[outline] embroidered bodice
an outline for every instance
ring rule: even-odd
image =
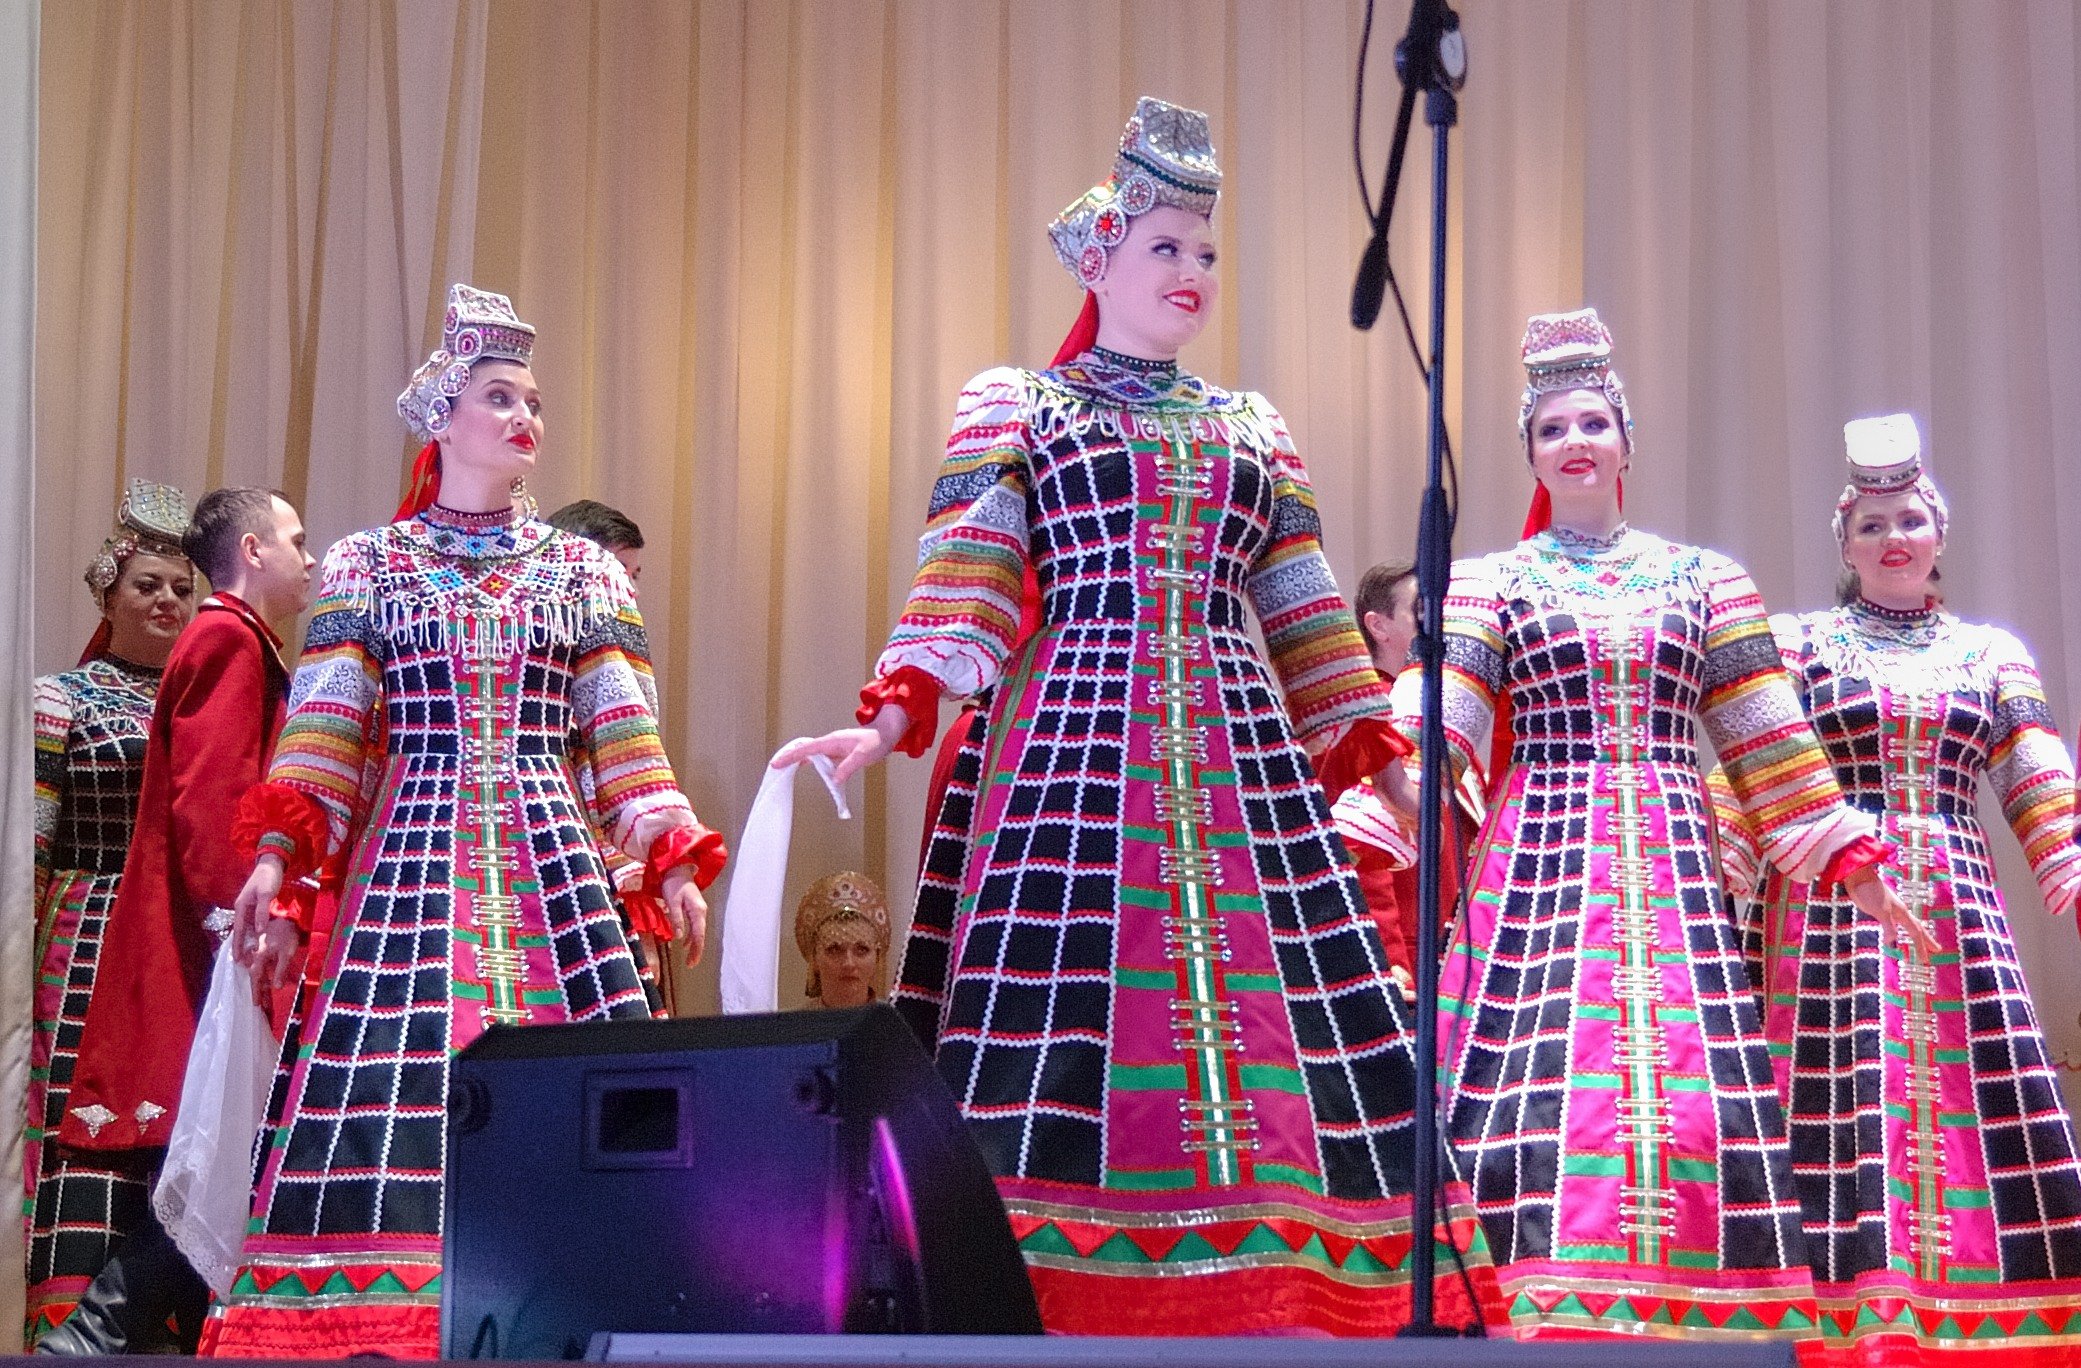
[[[2055,728],[2034,663],[2020,640],[1999,627],[1965,622],[1938,610],[1901,615],[1859,602],[1818,612],[1772,618],[1781,651],[1850,802],[1898,827],[1902,819],[1938,819],[1970,834],[1975,858],[1986,858],[1978,831],[1978,784],[1986,774],[2050,904],[2063,907],[2081,893],[2081,849],[2074,846],[2072,765]]]
[[[1036,372],[999,367],[969,382],[931,501],[911,603],[876,668],[884,679],[905,666],[925,670],[957,697],[994,685],[1005,669],[1019,620],[1023,573],[1030,567],[1040,587],[1042,618],[1049,632],[1082,632],[1103,622],[1179,639],[1178,649],[1258,663],[1247,620],[1254,607],[1297,730],[1306,735],[1387,711],[1385,695],[1321,552],[1319,519],[1306,476],[1277,412],[1260,395],[1222,390],[1172,366],[1090,350],[1058,368]]]
[[[142,784],[146,741],[162,671],[105,655],[70,671],[36,680],[36,846],[40,867],[120,875],[131,840]]]
[[[1744,569],[1721,554],[1623,527],[1601,539],[1550,528],[1509,549],[1457,563],[1447,599],[1445,722],[1457,772],[1481,760],[1497,702],[1509,698],[1513,766],[1538,772],[1555,766],[1651,765],[1687,806],[1703,801],[1699,728],[1703,726],[1743,802],[1759,811],[1770,849],[1791,868],[1813,867],[1872,824],[1846,806],[1785,679],[1758,594]]]
[[[349,535],[330,549],[271,778],[303,789],[327,808],[335,841],[343,838],[350,814],[376,780],[362,768],[380,734],[382,753],[497,774],[515,766],[564,778],[567,741],[576,729],[593,760],[600,801],[619,845],[643,814],[685,809],[655,735],[656,698],[633,588],[619,562],[598,546],[513,510],[469,515],[435,506],[412,518]],[[381,726],[371,717],[380,702]]]

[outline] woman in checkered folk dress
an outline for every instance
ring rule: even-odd
[[[1779,662],[1759,599],[1746,573],[1725,557],[1625,527],[1619,479],[1632,454],[1629,422],[1606,331],[1593,309],[1530,320],[1520,423],[1538,490],[1526,536],[1516,547],[1456,565],[1446,604],[1445,730],[1456,773],[1484,756],[1498,699],[1511,704],[1511,756],[1467,875],[1468,895],[1442,970],[1441,1042],[1450,1088],[1447,1129],[1482,1216],[1512,1319],[1521,1337],[1611,1335],[1730,1340],[1814,1337],[1816,1314],[1778,1101],[1755,1005],[1714,861],[1698,733],[1708,735],[1775,858],[1811,877],[1851,879],[1860,906],[1891,921],[1903,913],[1878,879],[1873,820],[1847,807]]]
[[[119,526],[89,564],[85,581],[103,617],[77,668],[34,681],[36,941],[37,965],[23,1166],[28,1253],[27,1346],[62,1322],[117,1245],[147,1212],[147,1173],[103,1155],[62,1152],[57,1144],[106,926],[132,839],[143,781],[147,737],[165,659],[195,610],[194,573],[179,545],[189,514],[178,490],[137,481],[120,507]]]
[[[1218,182],[1203,115],[1144,99],[1128,126],[1113,179],[1079,200],[1052,227],[1058,252],[1088,290],[1085,319],[1050,370],[991,369],[964,388],[907,607],[864,695],[863,727],[790,745],[777,764],[821,751],[850,771],[895,749],[923,753],[941,695],[991,694],[936,816],[894,1000],[935,1056],[997,1178],[1049,1329],[1077,1333],[1383,1333],[1408,1320],[1413,1067],[1399,998],[1304,746],[1325,750],[1324,773],[1363,774],[1405,748],[1386,725],[1385,693],[1324,562],[1307,479],[1278,415],[1260,395],[1224,392],[1178,369],[1174,359],[1215,304],[1209,220]],[[1463,1192],[1451,1228],[1469,1274],[1441,1251],[1440,1320],[1465,1320],[1494,1287]],[[1039,584],[1038,630],[1020,638],[1022,576],[1030,566]],[[1247,633],[1251,608],[1264,628],[1270,667]]]
[[[1909,415],[1848,424],[1852,478],[1835,511],[1835,532],[1856,583],[1840,608],[1773,619],[1779,645],[1843,787],[1898,847],[1896,887],[1934,933],[1935,952],[1887,941],[1836,894],[1769,863],[1744,920],[1788,1117],[1794,1171],[1830,1357],[1849,1365],[1912,1364],[1949,1349],[1970,1352],[1972,1362],[2081,1361],[2081,1175],[2071,1123],[2018,963],[1976,803],[1982,776],[1990,781],[2052,913],[2070,912],[2081,897],[2081,850],[2073,843],[2074,777],[2027,650],[2008,632],[1941,613],[1932,586],[1949,511],[1921,467],[1919,434]],[[1757,858],[1738,813],[1727,815],[1730,885],[1757,883]]]
[[[429,442],[398,522],[346,537],[331,548],[271,772],[239,812],[261,854],[238,905],[241,944],[259,936],[258,971],[274,978],[293,956],[294,932],[280,915],[260,925],[282,878],[341,859],[346,873],[322,982],[287,1050],[278,1124],[264,1156],[242,1268],[206,1328],[204,1351],[230,1357],[437,1356],[448,1061],[488,1027],[649,1015],[564,746],[574,729],[586,742],[614,844],[649,865],[649,885],[697,949],[706,912],[698,891],[721,867],[720,841],[696,822],[659,744],[645,637],[629,578],[608,551],[536,520],[517,486],[542,438],[540,399],[527,365],[534,336],[502,296],[453,287],[443,342],[400,399],[400,411]]]

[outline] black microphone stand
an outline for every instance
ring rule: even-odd
[[[1433,1227],[1440,1211],[1441,1151],[1437,1111],[1440,888],[1443,814],[1451,771],[1442,716],[1444,646],[1443,607],[1450,573],[1453,517],[1444,486],[1444,375],[1446,290],[1448,133],[1457,121],[1456,91],[1464,80],[1465,62],[1458,17],[1442,0],[1414,0],[1408,32],[1396,54],[1404,88],[1380,214],[1354,287],[1353,322],[1369,329],[1378,312],[1387,275],[1387,234],[1416,93],[1425,95],[1425,121],[1434,132],[1428,370],[1427,479],[1420,506],[1416,560],[1418,635],[1414,646],[1422,667],[1422,697],[1416,975],[1412,1287],[1411,1323],[1400,1333],[1408,1337],[1452,1337],[1463,1332],[1436,1324],[1434,1300],[1436,1254]],[[1478,1309],[1471,1333],[1481,1333]]]

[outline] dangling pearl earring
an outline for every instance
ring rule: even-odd
[[[511,497],[519,505],[525,519],[533,519],[538,516],[539,506],[528,490],[524,476],[515,476],[509,485]]]

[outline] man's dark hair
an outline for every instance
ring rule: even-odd
[[[635,522],[619,510],[592,499],[580,499],[550,513],[545,521],[562,531],[586,538],[610,551],[622,549],[640,549],[644,547],[643,535]]]
[[[1392,617],[1392,595],[1402,583],[1414,576],[1414,568],[1407,563],[1389,562],[1374,565],[1362,575],[1353,603],[1353,611],[1369,651],[1377,650],[1379,643],[1366,624],[1367,614],[1375,612]]]
[[[290,501],[277,491],[251,487],[229,487],[210,491],[198,502],[182,540],[182,548],[189,560],[215,584],[235,577],[240,539],[249,532],[265,540],[274,530],[273,500]]]

